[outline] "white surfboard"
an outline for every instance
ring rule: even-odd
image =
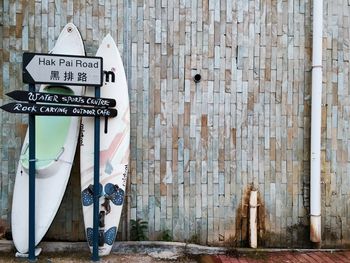
[[[104,83],[101,89],[101,97],[115,99],[118,112],[117,117],[108,119],[107,131],[105,131],[105,119],[101,117],[100,128],[101,133],[100,138],[100,196],[99,253],[100,256],[109,254],[116,236],[122,210],[128,170],[130,134],[130,119],[128,89],[124,69],[120,55],[116,45],[112,37],[108,34],[103,40],[98,50],[96,56],[103,57]],[[94,119],[82,117],[81,130],[81,184],[83,211],[87,240],[91,251],[93,244],[93,189],[94,167]],[[94,96],[94,88],[87,87],[85,96]]]
[[[36,178],[35,182],[36,186],[35,201],[35,245],[39,243],[47,231],[55,216],[64,194],[70,174],[79,135],[80,117],[52,116],[36,116]],[[29,184],[28,180],[29,158],[29,138],[27,129],[27,133],[22,148],[15,181],[12,206],[12,232],[14,244],[19,253],[27,253],[29,248],[28,241],[29,230],[28,221],[28,200]],[[69,23],[63,29],[58,38],[55,46],[50,53],[57,54],[85,56],[84,46],[79,32],[73,23]],[[76,95],[83,95],[85,87],[79,86],[40,85],[40,92],[56,93]]]

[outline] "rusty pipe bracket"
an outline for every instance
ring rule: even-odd
[[[244,204],[244,206],[251,207],[252,208],[256,208],[260,206],[262,204],[257,204],[256,206],[252,206],[248,204]]]

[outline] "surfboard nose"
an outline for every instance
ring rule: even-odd
[[[65,32],[71,33],[76,30],[78,30],[76,26],[72,23],[70,23],[66,24],[66,25],[62,31],[67,31]]]

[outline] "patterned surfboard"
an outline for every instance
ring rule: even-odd
[[[125,190],[128,171],[130,132],[130,118],[128,89],[123,64],[117,47],[112,37],[108,34],[103,40],[96,54],[98,56],[103,58],[104,82],[101,88],[101,97],[106,98],[111,98],[116,100],[117,117],[109,118],[107,124],[104,118],[101,118],[100,125],[100,180],[99,193],[100,197],[99,212],[99,256],[109,255],[117,233],[125,195]],[[93,189],[94,167],[94,118],[82,118],[80,143],[81,155],[81,192],[85,227],[87,240],[90,248],[92,251],[93,239]],[[86,87],[86,96],[94,96],[94,87]]]

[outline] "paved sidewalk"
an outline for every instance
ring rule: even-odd
[[[325,252],[321,251],[311,252],[290,252],[284,251],[282,252],[264,252],[244,254],[233,256],[221,255],[209,256],[213,259],[210,261],[201,261],[207,263],[251,263],[262,262],[273,263],[297,263],[301,262],[306,263],[335,263],[350,262],[350,251]]]
[[[269,263],[335,263],[350,262],[350,250],[322,249],[317,250],[305,249],[258,249],[240,248],[228,250],[222,247],[213,247],[182,243],[178,242],[164,242],[152,241],[134,242],[131,241],[127,242],[115,242],[111,255],[101,258],[101,262],[151,263],[183,262],[184,263],[258,263],[262,262]],[[43,251],[38,258],[38,262],[91,262],[91,256],[86,242],[43,242],[39,244]],[[5,262],[23,262],[23,259],[15,258],[15,250],[12,241],[0,240],[0,263]]]

